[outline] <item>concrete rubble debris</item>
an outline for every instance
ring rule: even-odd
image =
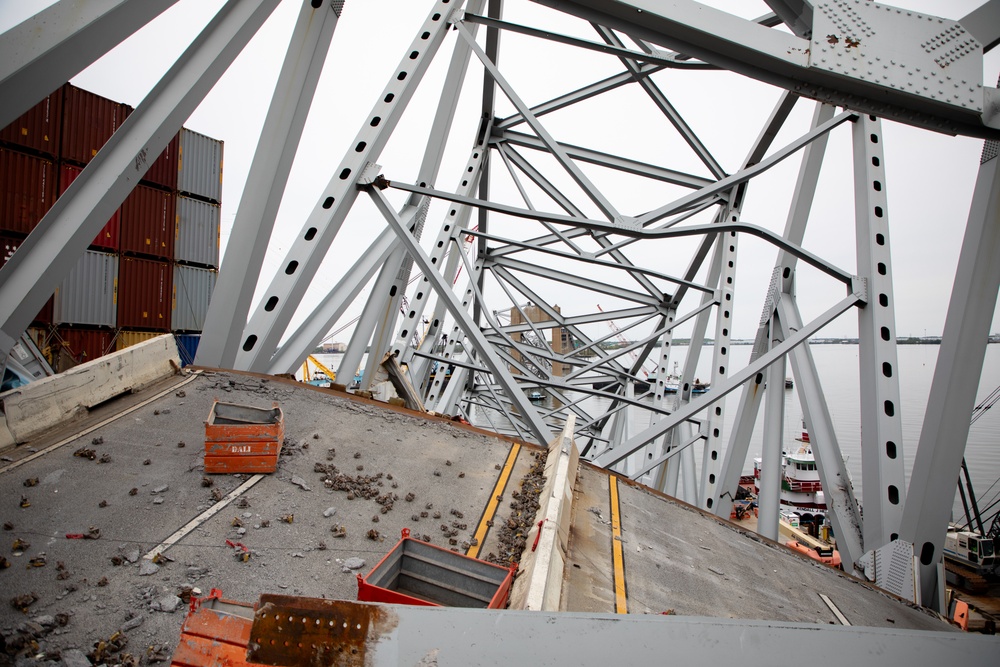
[[[167,594],[152,603],[151,608],[155,611],[159,611],[167,613],[173,613],[182,603],[181,598],[173,594]]]
[[[61,663],[62,667],[91,667],[92,664],[83,651],[76,649],[69,649],[61,651]]]
[[[163,493],[169,489],[169,485],[162,485],[157,487],[156,487],[150,492],[155,495]]]
[[[335,507],[329,507],[323,512],[323,516],[326,518],[332,517],[336,514],[337,510]]]
[[[159,566],[152,562],[148,560],[143,560],[140,565],[139,572],[139,576],[148,576],[154,574],[159,571]]]
[[[342,572],[348,572],[360,569],[365,566],[365,562],[362,558],[355,557],[345,559],[342,563]]]
[[[291,479],[291,483],[301,488],[306,491],[311,491],[311,489],[308,485],[304,479],[298,476],[293,476]]]

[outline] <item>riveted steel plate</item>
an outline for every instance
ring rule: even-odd
[[[812,67],[884,86],[976,112],[983,111],[984,95],[982,83],[982,45],[956,21],[861,0],[832,0],[815,5],[810,57]]]

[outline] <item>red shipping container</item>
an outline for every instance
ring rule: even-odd
[[[59,349],[57,357],[57,370],[61,372],[74,366],[103,356],[107,353],[114,350],[114,336],[113,331],[106,329],[60,327],[56,329],[57,335],[52,345],[53,350]]]
[[[133,191],[124,202],[121,208],[121,227],[120,248],[123,253],[131,253],[149,256],[167,260],[173,260],[176,231],[176,199],[174,194],[140,184]]]
[[[84,165],[90,161],[123,123],[127,114],[124,105],[68,84],[64,86],[63,119],[61,131],[61,148],[60,155],[61,159]]]
[[[51,161],[15,151],[0,148],[0,230],[25,235],[29,234],[55,202],[57,190],[55,165]]]
[[[176,190],[178,170],[177,162],[178,156],[178,136],[175,135],[164,150],[152,164],[142,179],[143,182],[158,186],[172,192]]]
[[[118,326],[124,329],[132,329],[170,332],[172,300],[172,286],[173,268],[171,263],[126,256],[122,256],[119,266],[118,299]]]
[[[91,243],[92,248],[116,251],[119,249],[120,217],[120,209],[117,209],[112,217]],[[60,167],[60,175],[59,192],[60,196],[68,189],[70,185],[82,172],[82,168],[64,162]]]
[[[63,89],[61,88],[41,101],[16,120],[0,131],[0,142],[55,158],[59,154],[62,116]]]
[[[21,238],[4,235],[0,235],[0,267],[4,266],[23,241]],[[53,323],[53,297],[50,297],[33,321],[32,325],[47,325]]]

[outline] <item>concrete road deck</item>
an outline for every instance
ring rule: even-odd
[[[354,600],[357,573],[367,573],[397,541],[404,527],[444,548],[465,549],[482,521],[497,524],[480,535],[479,556],[497,550],[498,526],[510,512],[511,498],[541,450],[465,426],[277,378],[205,370],[187,378],[178,376],[96,408],[88,418],[6,454],[11,460],[0,465],[0,553],[12,566],[0,571],[0,633],[8,643],[32,634],[42,654],[77,649],[86,652],[124,628],[130,654],[170,656],[178,640],[184,607],[167,612],[184,586],[221,589],[225,597],[253,603],[263,592]],[[689,506],[582,464],[577,479],[561,607],[569,611],[700,616],[829,624],[839,620],[818,594],[823,592],[853,625],[947,631],[942,620]],[[250,475],[204,475],[203,466],[204,423],[214,399],[266,408],[276,400],[285,412],[286,440],[277,472],[255,481]],[[348,476],[370,475],[379,495],[397,494],[388,512],[374,500],[326,488],[319,467],[332,465]],[[142,557],[242,485],[248,487],[164,552],[171,559],[155,569]],[[38,598],[22,611],[11,605],[12,598],[30,594]],[[344,562],[354,557],[366,561],[357,571],[344,571]],[[245,562],[227,541],[244,545],[251,555]],[[98,528],[100,539],[68,539]],[[81,448],[94,449],[95,459],[73,455]],[[455,546],[441,531],[457,530]],[[337,525],[347,528],[342,538],[330,531]],[[14,553],[17,538],[31,545]],[[618,569],[614,557],[614,544],[621,546]],[[617,489],[618,505],[611,503],[611,485]]]

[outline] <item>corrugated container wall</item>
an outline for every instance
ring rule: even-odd
[[[65,92],[61,136],[61,159],[84,165],[92,159],[124,121],[128,110],[125,106],[111,100],[67,84],[64,88]]]
[[[50,157],[57,157],[59,153],[62,117],[63,97],[64,93],[62,87],[37,104],[16,120],[0,131],[0,142],[27,151]]]
[[[57,331],[59,352],[56,362],[56,371],[61,372],[74,366],[100,357],[113,349],[114,339],[114,334],[112,330],[66,327],[59,327]],[[53,343],[53,348],[58,347]]]
[[[212,269],[181,265],[174,265],[173,282],[172,327],[173,331],[202,331],[211,298],[217,279],[217,272]]]
[[[178,171],[178,161],[179,139],[175,134],[164,150],[151,165],[141,181],[154,185],[169,191],[176,190]]]
[[[120,242],[120,209],[117,209],[112,217],[91,243],[91,247],[107,250],[118,251]],[[82,168],[64,162],[60,167],[59,192],[60,196],[68,189],[71,184],[82,172]]]
[[[120,248],[123,253],[134,253],[169,260],[173,258],[176,221],[176,199],[174,194],[139,184],[125,200],[121,208],[121,233]]]
[[[25,235],[30,233],[54,203],[57,191],[57,181],[55,164],[49,160],[6,149],[0,148],[0,230]]]
[[[72,324],[94,326],[115,327],[117,323],[117,292],[119,257],[114,254],[87,250],[78,261],[70,273],[62,282],[54,294],[54,307],[53,318],[56,324]]]
[[[169,331],[172,301],[172,265],[169,263],[126,256],[122,256],[119,265],[118,315],[118,326],[127,329],[140,329],[160,331]]]
[[[221,202],[223,151],[223,142],[183,128],[179,132],[179,149],[177,191],[214,202]]]
[[[158,332],[141,332],[121,330],[117,335],[115,349],[122,350],[154,338],[165,335]]]
[[[20,237],[5,235],[0,235],[0,267],[2,267],[11,257],[23,241]],[[53,309],[53,299],[51,296],[34,319],[33,323],[46,325],[52,323]]]
[[[175,339],[182,367],[193,364],[200,341],[201,334],[175,334]]]
[[[220,219],[220,205],[182,196],[177,196],[177,232],[174,257],[177,262],[188,263],[218,268],[219,263]]]

